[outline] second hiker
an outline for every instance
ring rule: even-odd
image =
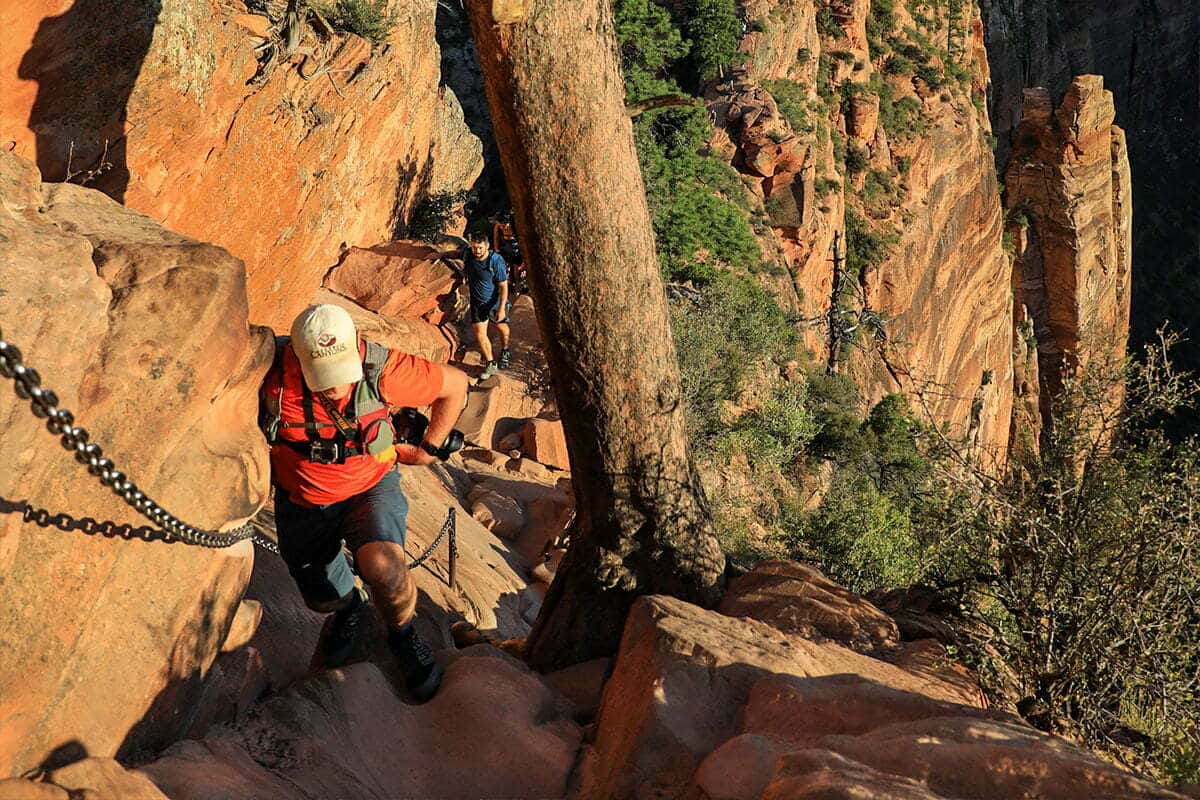
[[[464,254],[464,262],[470,298],[469,318],[485,364],[484,372],[480,376],[480,380],[485,380],[496,374],[499,369],[508,368],[510,361],[510,328],[508,324],[508,315],[511,304],[508,299],[509,286],[507,266],[503,257],[492,251],[487,231],[478,231],[470,236],[468,252]],[[494,357],[489,332],[489,324],[495,324],[500,336],[501,350],[498,363]]]

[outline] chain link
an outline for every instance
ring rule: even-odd
[[[20,399],[29,401],[34,417],[46,420],[47,431],[60,437],[60,442],[91,474],[139,513],[160,527],[159,537],[164,541],[176,541],[207,548],[227,548],[248,539],[270,552],[281,554],[277,544],[262,534],[249,522],[227,532],[204,530],[183,522],[144,494],[103,452],[101,446],[89,440],[88,430],[76,425],[72,412],[58,406],[59,400],[55,392],[41,387],[41,377],[36,370],[23,364],[20,349],[5,340],[0,330],[0,376],[14,381],[15,392]],[[455,509],[450,506],[446,520],[434,542],[409,565],[410,569],[422,565],[448,534],[452,556],[457,556]],[[148,540],[155,538],[148,534],[152,529],[117,526],[112,523],[92,523],[84,532],[108,536],[136,534]],[[25,506],[24,519],[45,526],[53,525],[64,530],[70,518],[63,514],[51,515],[49,511]]]

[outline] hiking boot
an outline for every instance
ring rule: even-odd
[[[484,381],[496,375],[498,371],[497,363],[493,360],[488,362],[484,370],[479,377],[479,381]]]
[[[509,349],[505,349],[501,352],[498,364],[500,369],[505,369],[509,368],[511,361],[511,352]]]
[[[415,625],[410,623],[402,629],[389,631],[388,643],[404,674],[408,691],[418,702],[424,702],[434,696],[440,686],[443,675],[443,668],[435,661],[433,652],[416,631]]]
[[[362,629],[363,612],[369,607],[360,588],[356,588],[349,606],[334,613],[332,625],[321,643],[322,662],[326,668],[333,668],[343,665],[352,654]]]

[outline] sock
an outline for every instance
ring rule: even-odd
[[[412,621],[398,628],[389,628],[388,633],[388,643],[390,648],[394,650],[398,648],[401,644],[411,636],[414,631],[414,624]]]
[[[365,602],[361,591],[356,586],[350,594],[348,600],[345,600],[346,605],[336,611],[336,613],[344,618],[355,611],[362,606]]]

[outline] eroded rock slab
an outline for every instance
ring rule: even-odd
[[[552,798],[564,796],[582,731],[569,717],[570,706],[528,669],[488,645],[480,645],[450,661],[441,691],[425,705],[407,705],[396,693],[387,675],[374,664],[360,664],[319,675],[265,702],[245,725],[221,738],[180,744],[142,770],[174,800],[215,800],[236,786],[252,787],[280,800],[351,796],[363,800],[391,800],[396,797],[449,798],[505,797]]]
[[[91,436],[149,496],[191,524],[212,529],[251,516],[267,496],[267,449],[256,426],[258,386],[273,354],[268,331],[249,326],[243,264],[220,248],[179,236],[97,192],[72,185],[43,184],[31,164],[0,151],[0,327]],[[34,767],[62,742],[76,741],[95,757],[170,740],[185,721],[177,712],[195,699],[200,680],[223,642],[251,569],[251,543],[224,550],[111,539],[22,523],[19,514],[0,517],[0,572],[4,577],[5,624],[0,628],[0,775]],[[11,392],[0,392],[0,496],[71,516],[139,525],[145,522],[76,464]]]

